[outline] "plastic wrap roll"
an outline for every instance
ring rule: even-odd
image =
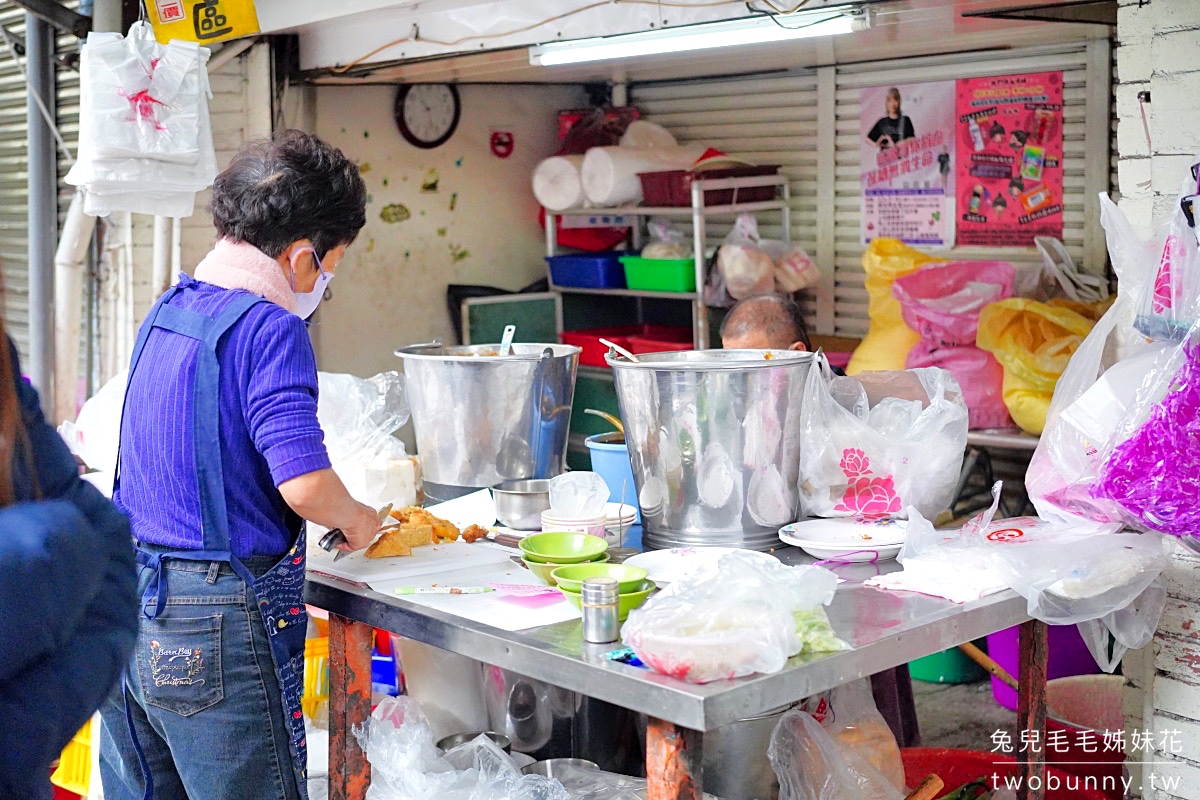
[[[585,157],[578,155],[567,155],[548,158],[539,163],[532,176],[532,186],[535,197],[542,206],[553,211],[560,211],[582,206],[585,202],[580,172]]]
[[[597,206],[613,206],[640,202],[643,198],[641,183],[637,173],[685,169],[689,168],[704,151],[703,145],[686,145],[673,148],[640,149],[624,147],[592,147],[585,155],[581,171],[583,190],[589,202]]]

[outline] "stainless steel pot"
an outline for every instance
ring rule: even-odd
[[[650,548],[689,546],[733,546],[765,550],[777,544],[777,528],[796,519],[798,512],[797,480],[801,440],[800,423],[804,384],[813,359],[810,353],[793,351],[705,350],[640,355],[637,363],[611,353],[606,360],[612,368],[644,525],[644,544]]]
[[[445,493],[453,497],[453,487],[486,487],[508,480],[553,477],[563,471],[577,366],[580,347],[554,344],[513,344],[511,355],[499,356],[499,344],[449,347],[431,343],[402,347],[394,352],[403,361],[408,393],[427,495],[444,500],[439,487],[449,487]]]
[[[549,488],[549,480],[543,479],[507,481],[491,487],[497,519],[501,524],[516,530],[541,530],[541,513],[550,509]]]
[[[708,793],[729,800],[765,800],[779,797],[779,783],[768,757],[771,736],[779,720],[790,707],[783,707],[758,716],[739,720],[705,734],[703,742],[703,770],[704,788]]]

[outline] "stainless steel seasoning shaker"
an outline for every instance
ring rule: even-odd
[[[583,620],[583,639],[588,642],[597,643],[607,643],[616,641],[619,636],[618,606],[619,602],[619,585],[617,579],[602,577],[586,578],[582,583],[581,592],[581,604]]]

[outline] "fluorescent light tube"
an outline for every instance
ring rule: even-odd
[[[544,44],[530,48],[530,64],[549,66],[742,45],[793,40],[802,38],[849,33],[863,27],[863,17],[844,13],[795,15],[773,19],[761,17],[636,33]]]

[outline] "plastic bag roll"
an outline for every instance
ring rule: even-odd
[[[636,120],[631,123],[619,141],[620,146],[642,149],[668,148],[677,146],[677,141],[671,133],[661,126],[645,120]]]
[[[535,197],[542,206],[553,211],[559,211],[581,207],[585,202],[580,172],[584,159],[583,155],[567,155],[547,158],[538,164],[532,176],[532,186]]]
[[[703,145],[686,145],[675,148],[639,149],[624,147],[592,147],[585,155],[581,171],[583,190],[590,204],[600,206],[611,206],[641,202],[643,195],[638,173],[687,169],[704,153]]]

